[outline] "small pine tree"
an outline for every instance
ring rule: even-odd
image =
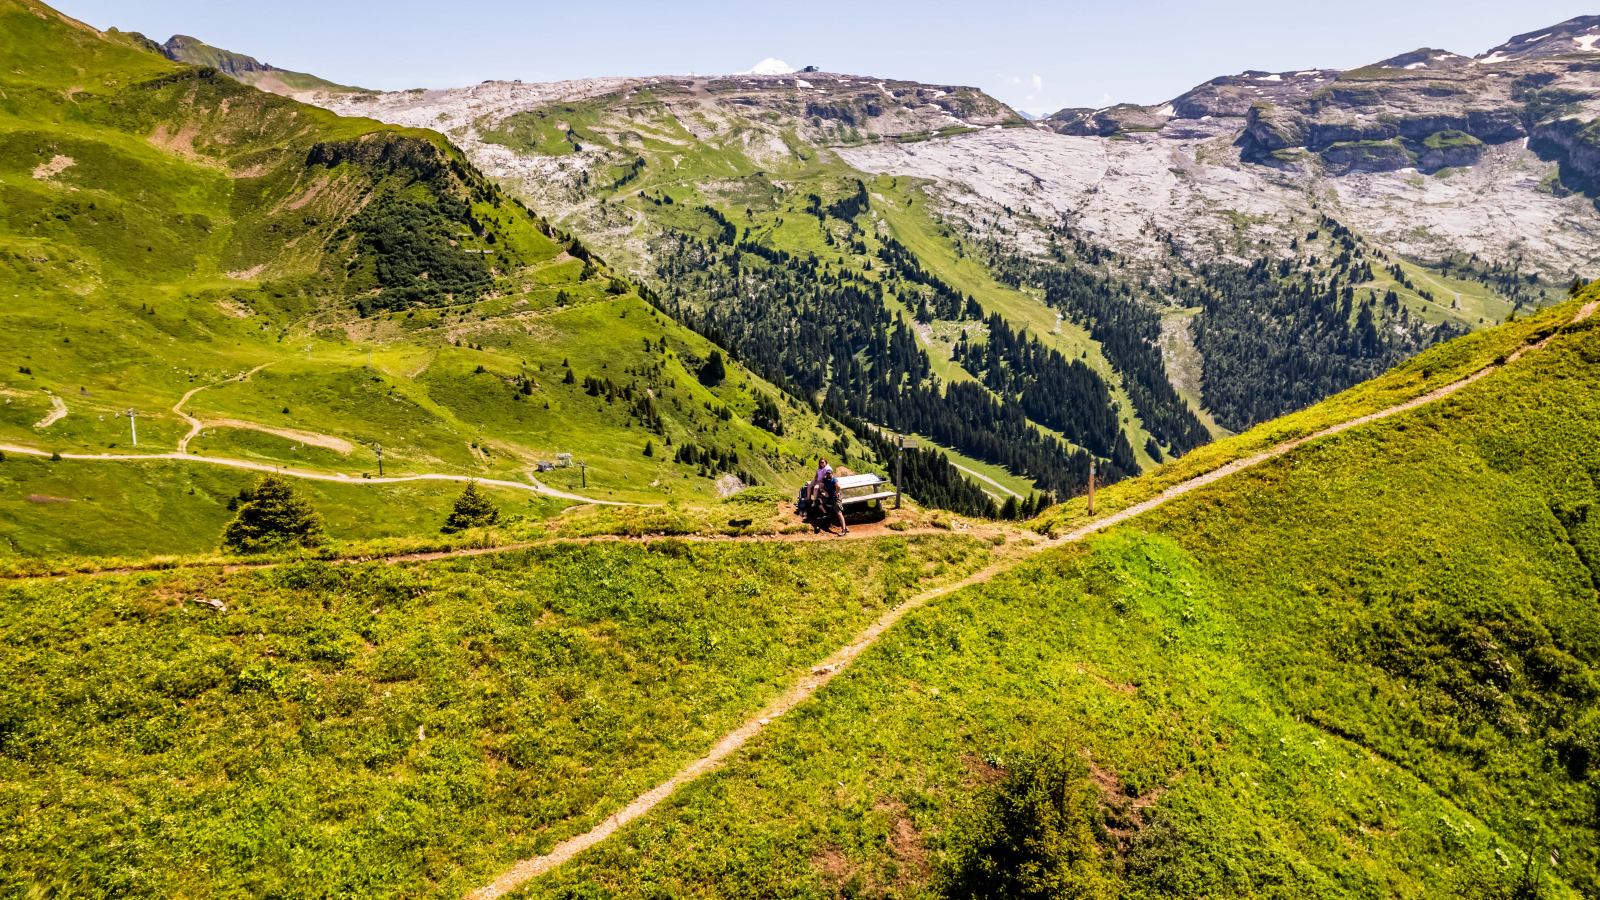
[[[568,368],[563,379],[563,384],[572,384],[576,383],[576,379],[572,369]]]
[[[475,481],[470,481],[456,501],[450,515],[441,530],[448,535],[470,528],[494,525],[498,520],[498,509],[488,495],[478,489]]]
[[[237,516],[224,528],[223,547],[239,552],[256,552],[291,545],[311,547],[320,544],[324,536],[321,517],[310,504],[296,493],[286,478],[270,472],[261,478],[250,493],[250,498],[239,506]]]
[[[648,439],[643,451],[643,455],[647,457],[653,457],[654,453],[653,441]]]
[[[1008,495],[999,513],[999,518],[1009,520],[1016,520],[1019,515],[1019,509],[1016,497]]]
[[[700,376],[702,383],[709,385],[715,385],[721,383],[726,378],[726,369],[722,355],[719,350],[713,350],[707,362],[701,369]]]

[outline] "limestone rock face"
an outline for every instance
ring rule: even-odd
[[[1530,139],[1541,156],[1560,159],[1574,181],[1600,183],[1599,143],[1584,136],[1588,125],[1600,119],[1600,16],[1583,16],[1517,37],[1475,58],[1427,46],[1353,70],[1250,71],[1215,78],[1158,107],[1117,106],[1101,110],[1065,109],[1044,121],[1059,133],[1108,137],[1145,130],[1183,128],[1186,120],[1237,119],[1244,161],[1279,166],[1299,148],[1318,154],[1331,174],[1393,170],[1414,165],[1425,171],[1475,165],[1483,158],[1483,146]],[[1460,134],[1447,145],[1426,146],[1432,135]]]
[[[778,173],[817,155],[835,156],[860,172],[928,178],[926,192],[943,217],[965,220],[973,233],[996,229],[1020,249],[1046,251],[1052,229],[1066,223],[1107,247],[1154,262],[1174,252],[1191,260],[1253,258],[1264,243],[1286,248],[1318,215],[1331,214],[1392,252],[1420,258],[1459,252],[1523,260],[1524,267],[1563,280],[1600,274],[1590,235],[1600,231],[1595,199],[1600,174],[1600,17],[1582,17],[1517,37],[1477,58],[1426,46],[1353,70],[1248,71],[1214,78],[1161,105],[1071,108],[1032,122],[975,88],[810,71],[787,74],[593,79],[547,84],[493,81],[469,87],[384,93],[331,90],[296,96],[340,113],[446,132],[485,172],[500,178],[539,211],[588,234],[607,255],[644,260],[649,250],[637,218],[605,200],[616,175],[646,155],[658,166],[678,166],[661,144],[692,154],[708,147]],[[731,189],[712,178],[698,186],[709,194]],[[580,140],[568,117],[588,116],[576,129],[593,137]]]

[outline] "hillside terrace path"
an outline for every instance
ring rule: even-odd
[[[1543,348],[1554,335],[1533,345],[1520,348],[1500,364],[1491,364],[1464,378],[1397,405],[1284,442],[1171,487],[1159,495],[1034,546],[1030,551],[979,571],[958,582],[924,592],[882,615],[849,643],[824,660],[743,725],[721,738],[705,755],[679,770],[676,774],[640,796],[590,830],[559,843],[546,855],[519,861],[488,884],[469,895],[467,900],[493,900],[562,864],[616,832],[619,828],[651,810],[679,787],[714,769],[774,720],[798,706],[846,668],[907,613],[939,597],[988,580],[1034,554],[1078,541],[1149,511],[1197,489],[1290,452],[1307,443],[1427,405],[1451,395],[1521,357],[1526,352]],[[1590,301],[1579,310],[1572,322],[1583,320],[1600,308],[1600,301]]]

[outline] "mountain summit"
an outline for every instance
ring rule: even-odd
[[[253,57],[217,48],[196,38],[184,35],[175,35],[157,47],[167,58],[176,62],[200,66],[210,66],[237,80],[270,92],[286,96],[311,91],[348,92],[362,89],[337,84],[310,74],[281,69],[261,62]]]

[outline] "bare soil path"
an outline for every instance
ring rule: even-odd
[[[955,468],[973,477],[981,480],[993,486],[1004,493],[1022,500],[1022,495],[1008,488],[991,478],[981,473],[955,463],[949,463]]]
[[[708,752],[588,831],[562,842],[544,856],[521,860],[486,885],[469,895],[468,900],[492,900],[563,864],[578,853],[604,840],[624,825],[651,810],[680,786],[701,776],[732,755],[771,722],[802,703],[856,659],[885,632],[909,612],[940,596],[983,582],[1036,553],[1078,541],[1162,505],[1182,495],[1290,452],[1306,443],[1417,408],[1449,396],[1503,366],[1494,363],[1458,381],[1390,408],[1344,422],[1297,439],[1287,441],[1171,487],[1160,495],[1090,523],[1059,538],[1036,545],[1031,551],[980,571],[956,583],[926,592],[885,613],[845,646],[820,663],[754,717],[718,741]],[[1521,348],[1506,359],[1507,365],[1528,351],[1542,348],[1552,338],[1548,337],[1533,346]],[[1597,300],[1583,306],[1573,319],[1574,323],[1591,315],[1600,304]]]
[[[590,498],[549,488],[530,478],[533,483],[483,478],[475,476],[432,473],[393,477],[369,478],[353,478],[343,473],[328,473],[293,470],[270,464],[228,458],[203,456],[176,452],[155,454],[99,454],[59,453],[61,459],[71,460],[116,462],[170,460],[209,464],[262,472],[274,472],[287,477],[355,485],[373,485],[430,480],[464,482],[475,480],[480,484],[530,492],[590,504],[621,506],[650,505]],[[49,457],[51,452],[32,447],[0,444],[0,451],[32,456]]]
[[[41,429],[47,428],[67,415],[68,409],[61,397],[52,392],[48,395],[52,404],[52,409],[42,420],[35,424],[34,428]]]
[[[197,393],[208,388],[236,381],[244,380],[272,363],[268,362],[227,379],[198,386],[186,392],[172,409],[174,413],[190,424],[190,431],[177,443],[177,450],[180,454],[186,452],[189,441],[198,435],[205,426],[200,420],[187,414],[183,410],[184,405]]]

